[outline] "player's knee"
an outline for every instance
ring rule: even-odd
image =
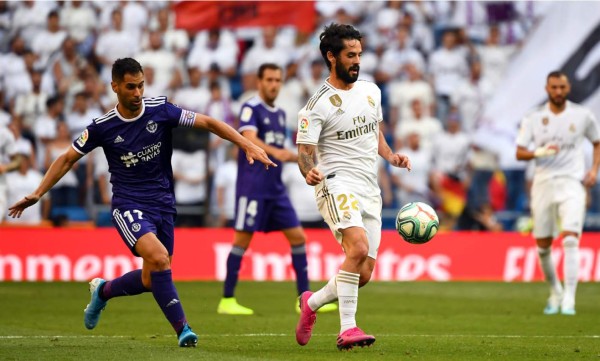
[[[355,260],[362,264],[367,258],[368,254],[368,244],[361,243],[357,243],[348,249],[346,249],[346,253],[347,257]]]
[[[563,237],[562,242],[563,247],[566,248],[575,248],[579,246],[579,241],[578,237],[572,234],[570,234]]]
[[[154,269],[158,271],[160,271],[170,269],[170,259],[168,253],[164,252],[165,253],[162,252],[154,254],[146,260],[152,264]]]

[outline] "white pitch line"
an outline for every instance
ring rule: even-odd
[[[523,338],[552,339],[600,339],[600,335],[508,335],[480,335],[458,334],[377,334],[377,336],[384,337],[406,337],[417,338],[421,337],[426,338],[439,337],[448,338]],[[57,339],[83,339],[87,338],[91,339],[96,338],[132,338],[173,337],[175,335],[147,335],[143,336],[121,335],[0,335],[0,340],[19,339]],[[249,333],[247,334],[208,334],[204,335],[200,334],[200,339],[204,336],[211,337],[290,337],[294,336],[293,334],[277,333]],[[336,336],[336,334],[313,334],[313,336],[322,337],[329,337]]]

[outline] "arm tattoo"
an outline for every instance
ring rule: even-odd
[[[300,145],[299,148],[298,163],[301,173],[305,177],[311,169],[315,167],[314,154],[314,146]]]

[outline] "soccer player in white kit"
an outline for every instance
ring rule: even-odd
[[[595,184],[600,163],[600,133],[596,119],[591,111],[579,105],[566,100],[570,90],[570,84],[566,75],[558,71],[553,71],[547,75],[546,89],[548,96],[548,102],[523,118],[517,141],[517,160],[535,160],[535,170],[531,195],[531,206],[534,224],[533,235],[536,240],[541,267],[546,279],[550,285],[550,296],[544,310],[544,314],[556,314],[575,315],[575,298],[579,268],[579,241],[582,231],[585,212],[586,192],[585,188]],[[564,289],[557,276],[551,255],[552,236],[557,226],[557,216],[560,221],[561,232],[558,239],[562,241],[564,253],[563,267]],[[585,137],[593,143],[593,165],[586,173],[584,167],[583,141]],[[528,148],[531,144],[535,145],[532,152]]]
[[[313,293],[309,291],[303,293],[299,298],[301,313],[296,329],[296,340],[301,345],[306,345],[310,339],[316,318],[316,311],[324,305],[338,299],[341,327],[337,340],[338,349],[349,349],[355,346],[368,346],[375,342],[375,337],[366,334],[356,326],[355,316],[357,309],[358,289],[369,281],[374,268],[381,237],[381,218],[382,202],[377,181],[377,154],[381,156],[394,166],[410,169],[411,165],[407,156],[392,153],[378,124],[382,121],[381,91],[374,83],[358,80],[362,50],[360,33],[350,25],[330,24],[320,35],[320,51],[330,71],[329,77],[299,113],[298,144],[298,165],[308,185],[315,186],[315,194],[320,212],[344,250],[346,256],[338,273],[321,289]],[[319,159],[315,164],[315,156]]]

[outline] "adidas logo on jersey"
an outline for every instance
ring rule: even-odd
[[[124,139],[119,135],[115,138],[114,143],[119,143],[124,142]]]

